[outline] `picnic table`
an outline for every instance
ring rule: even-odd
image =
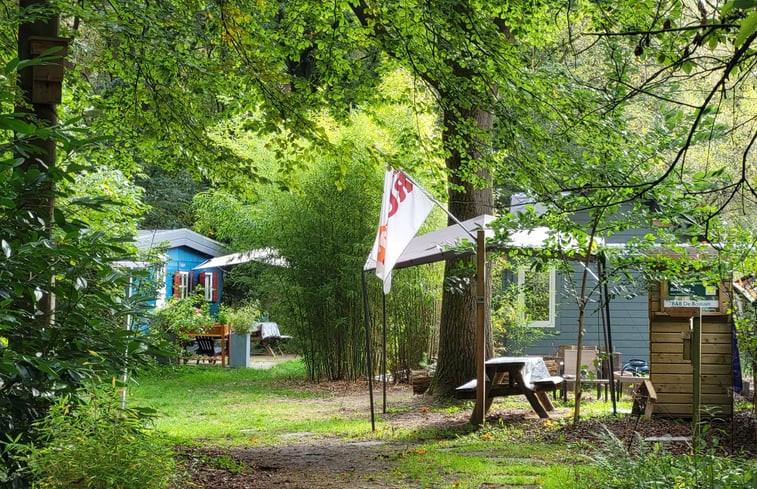
[[[488,411],[495,397],[518,395],[524,395],[540,418],[549,418],[548,411],[554,411],[554,406],[546,393],[554,390],[563,381],[562,377],[551,375],[542,357],[496,357],[485,361],[485,407],[484,414]],[[456,388],[456,397],[466,399],[476,399],[477,380],[474,379]],[[473,413],[481,413],[481,406],[475,405]]]
[[[275,348],[279,348],[279,353],[283,355],[279,342],[289,340],[292,337],[285,335],[281,335],[278,324],[274,322],[264,321],[256,324],[251,334],[251,340],[258,342],[261,347],[272,356],[276,356]]]

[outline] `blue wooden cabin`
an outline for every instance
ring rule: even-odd
[[[209,259],[223,255],[225,250],[222,244],[186,228],[166,230],[139,230],[136,245],[142,252],[161,251],[164,258],[162,267],[154,273],[158,280],[156,297],[154,303],[155,307],[162,307],[170,297],[182,298],[190,295],[200,285],[203,289],[206,301],[210,303],[211,314],[216,315],[219,309],[223,283],[223,276],[221,268],[197,268]]]

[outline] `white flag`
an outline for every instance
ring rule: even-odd
[[[391,272],[401,254],[418,231],[433,207],[434,203],[424,192],[401,171],[391,169],[386,172],[378,230],[373,249],[369,258],[376,262],[376,275],[384,281],[383,293],[388,294],[391,288]]]

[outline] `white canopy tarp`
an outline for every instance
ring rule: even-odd
[[[192,269],[197,270],[213,268],[219,268],[251,262],[253,261],[281,267],[287,267],[288,263],[284,258],[280,257],[277,251],[271,248],[262,248],[220,256],[207,260]]]
[[[478,229],[484,229],[486,239],[491,239],[496,235],[490,224],[497,218],[493,216],[485,214],[479,216],[445,228],[414,237],[403,252],[394,268],[403,268],[423,264],[441,261],[468,255],[475,254],[475,241],[470,235],[476,236]],[[555,233],[550,231],[548,227],[537,227],[529,230],[519,230],[511,232],[505,241],[497,243],[489,249],[502,251],[524,249],[545,249],[548,241]],[[363,268],[367,271],[375,269],[375,262],[369,258]],[[570,247],[580,256],[579,248],[575,244]]]

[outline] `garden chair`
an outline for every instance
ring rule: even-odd
[[[577,381],[584,385],[596,385],[597,389],[597,398],[601,398],[601,390],[603,386],[605,390],[605,401],[608,397],[607,392],[609,385],[610,379],[603,374],[601,357],[598,351],[589,349],[584,349],[581,353],[581,362],[582,368],[581,372],[576,372],[576,368],[577,350],[565,350],[561,376],[565,379],[562,385],[562,399],[567,402],[567,392],[572,389],[573,385]]]
[[[196,349],[197,359],[197,363],[199,364],[201,357],[208,357],[208,359],[213,364],[220,359],[221,351],[221,346],[216,346],[215,338],[207,336],[196,336],[197,350]]]

